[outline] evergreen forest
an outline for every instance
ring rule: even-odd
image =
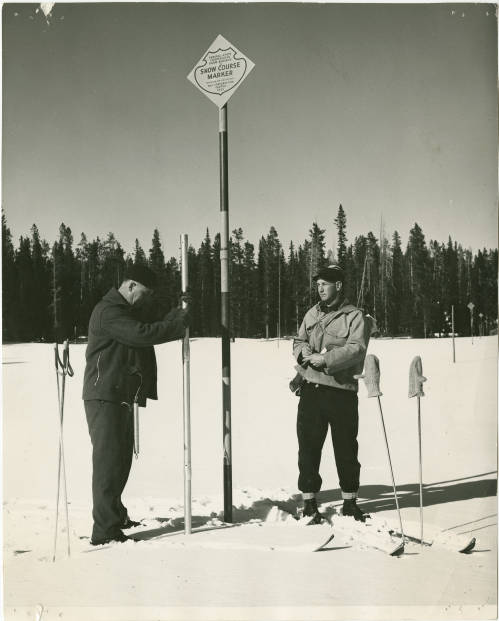
[[[422,228],[415,222],[404,249],[398,230],[388,237],[382,232],[378,239],[371,231],[348,242],[346,212],[341,205],[330,225],[335,228],[336,248],[326,249],[324,229],[314,222],[303,241],[283,247],[274,226],[255,245],[245,238],[241,227],[232,231],[230,243],[230,321],[232,337],[270,338],[291,336],[296,333],[304,314],[318,299],[312,278],[317,269],[330,262],[336,262],[346,271],[346,298],[374,316],[380,336],[434,337],[451,334],[453,308],[455,333],[464,336],[497,333],[497,294],[498,250],[482,248],[474,253],[449,237],[445,242],[426,240]],[[48,341],[85,338],[92,308],[110,288],[119,286],[128,264],[143,263],[156,272],[160,283],[148,319],[157,319],[178,303],[181,287],[179,256],[166,258],[158,228],[153,231],[150,247],[146,252],[137,239],[133,249],[125,250],[112,232],[105,237],[90,241],[83,232],[77,243],[69,226],[60,225],[58,238],[51,244],[40,237],[38,227],[33,223],[29,235],[21,236],[15,247],[4,212],[2,218],[3,342]],[[208,230],[199,248],[188,247],[189,282],[193,300],[191,337],[220,336],[220,234],[211,235]]]

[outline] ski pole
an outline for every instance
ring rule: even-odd
[[[65,340],[63,346],[62,379],[62,392],[60,418],[60,448],[62,468],[65,510],[67,535],[68,552],[68,556],[70,556],[70,542],[69,523],[66,474],[63,435],[63,422],[65,399],[65,391],[66,377],[68,374],[71,378],[74,374],[74,373],[69,361],[69,341]]]
[[[68,556],[70,556],[70,544],[69,523],[66,476],[63,437],[63,424],[66,374],[72,377],[74,373],[69,360],[69,344],[67,340],[63,343],[63,358],[61,362],[57,342],[54,347],[57,385],[58,398],[59,424],[58,470],[57,484],[56,507],[55,532],[54,539],[53,562],[55,562],[58,528],[59,500],[60,496],[61,472],[62,471],[66,521],[68,552]],[[61,375],[61,380],[58,379]]]
[[[191,480],[192,476],[191,467],[191,442],[190,419],[190,352],[189,327],[186,327],[182,347],[183,371],[183,415],[184,437],[184,533],[187,535],[191,534],[191,524],[192,520],[191,509]],[[182,234],[181,239],[181,265],[182,293],[186,295],[188,288],[188,238],[187,234]],[[182,307],[187,309],[187,303],[183,299]]]
[[[59,364],[60,360],[57,342],[54,346],[55,360],[55,364],[57,387],[58,408],[59,424],[58,460],[57,488],[56,499],[55,531],[54,537],[53,556],[53,562],[55,562],[58,527],[58,520],[59,500],[60,488],[61,466],[61,399],[60,392],[59,369]]]
[[[409,398],[417,396],[418,426],[419,462],[419,485],[420,507],[420,533],[421,545],[423,545],[423,493],[422,470],[422,445],[421,422],[421,416],[420,399],[423,395],[424,397],[423,384],[427,379],[422,375],[422,362],[420,356],[415,356],[411,363],[409,373]]]
[[[380,389],[380,378],[379,359],[374,355],[370,354],[366,356],[364,374],[355,376],[356,379],[363,379],[368,391],[368,398],[376,397],[378,404],[385,442],[392,481],[396,506],[399,520],[402,541],[405,541],[401,515],[396,488],[388,441],[381,403],[380,396],[382,396]]]

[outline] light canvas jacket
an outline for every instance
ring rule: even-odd
[[[298,364],[295,368],[307,381],[353,391],[358,391],[358,381],[353,376],[362,373],[364,361],[371,332],[370,320],[364,316],[361,310],[351,304],[345,299],[337,310],[326,312],[322,311],[320,303],[311,308],[306,314],[300,327],[298,334],[293,343],[293,355],[300,364],[302,355],[309,355],[313,353],[320,353],[324,355],[326,366],[320,370]]]

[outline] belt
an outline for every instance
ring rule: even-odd
[[[336,390],[337,390],[337,388],[332,386],[327,385],[313,382],[308,381],[310,380],[305,380],[305,384],[309,385],[309,386],[317,389]]]

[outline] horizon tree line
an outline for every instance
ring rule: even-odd
[[[234,229],[230,238],[231,333],[233,337],[273,338],[295,334],[306,310],[318,301],[313,275],[322,266],[335,260],[346,272],[345,292],[348,299],[374,317],[381,335],[423,337],[449,334],[451,330],[451,310],[454,306],[455,333],[471,335],[471,316],[474,320],[474,335],[497,332],[497,290],[498,250],[484,248],[474,253],[449,237],[445,244],[431,239],[427,244],[422,228],[416,223],[410,231],[407,246],[403,249],[399,232],[395,230],[389,240],[381,229],[379,240],[371,231],[348,244],[346,214],[341,204],[332,223],[336,228],[336,249],[326,249],[325,231],[314,221],[306,238],[297,246],[293,241],[284,249],[274,226],[259,239],[257,247],[245,238],[241,228]],[[119,288],[128,265],[147,264],[158,276],[159,285],[155,297],[155,307],[149,310],[148,319],[158,319],[178,302],[181,289],[180,266],[176,257],[166,259],[158,229],[154,229],[150,248],[147,255],[137,238],[132,253],[126,252],[112,232],[90,241],[83,232],[76,245],[71,229],[63,223],[59,226],[59,238],[51,245],[41,238],[36,223],[31,227],[30,236],[21,236],[15,248],[5,214],[2,214],[3,341],[58,341],[86,336],[90,315],[95,305],[112,286]],[[188,247],[189,280],[195,306],[191,329],[192,337],[220,336],[220,234],[211,237],[208,229],[198,249]],[[467,305],[471,302],[475,305],[472,315]]]

